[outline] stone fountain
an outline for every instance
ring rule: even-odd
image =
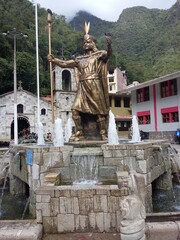
[[[169,151],[170,145],[167,141],[149,141],[142,142],[112,145],[107,143],[102,144],[98,141],[92,143],[92,141],[66,144],[62,146],[57,146],[19,145],[9,149],[10,165],[10,190],[12,194],[23,192],[29,186],[29,209],[32,215],[36,218],[36,222],[41,226],[45,226],[44,231],[46,234],[55,233],[63,234],[69,232],[99,232],[116,233],[120,234],[121,239],[145,239],[145,224],[146,212],[150,214],[153,210],[151,193],[152,189],[152,183],[156,181],[156,186],[160,189],[170,189],[172,185],[171,176],[171,171],[172,153]],[[94,182],[88,182],[85,184],[73,184],[76,178],[76,172],[82,172],[82,167],[87,167],[88,158],[91,162],[87,169],[87,176],[95,176]],[[21,160],[21,164],[17,164],[17,159]],[[85,179],[85,175],[80,177],[80,180]],[[90,169],[94,172],[90,174]],[[87,162],[83,159],[86,158]]]

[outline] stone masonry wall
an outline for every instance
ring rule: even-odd
[[[124,196],[128,194],[127,192],[123,192],[115,185],[111,185],[107,186],[80,186],[44,186],[40,187],[37,191],[36,202],[37,222],[43,224],[45,233],[54,233],[77,232],[119,232],[120,221],[122,220],[122,216],[120,208],[120,203]]]
[[[159,188],[165,189],[169,189],[172,185],[171,174],[171,165],[169,156],[168,151],[169,144],[165,141],[161,140],[156,140],[158,141],[152,140],[154,141],[145,141],[140,143],[119,145],[103,145],[102,148],[104,159],[104,164],[103,168],[110,167],[111,170],[113,166],[116,168],[116,171],[134,171],[140,174],[144,177],[145,183],[145,192],[146,196],[145,199],[146,211],[151,213],[153,209],[152,202],[152,187],[151,183],[157,179],[161,176],[160,181]]]

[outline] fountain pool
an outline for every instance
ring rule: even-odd
[[[33,218],[29,212],[28,208],[27,211],[24,212],[28,198],[24,195],[20,195],[14,196],[9,193],[10,192],[5,192],[3,196],[0,215],[0,220],[10,220],[25,219],[29,219]]]
[[[153,194],[152,198],[153,204],[153,211],[154,213],[167,212],[180,212],[180,184],[178,183],[173,183],[173,189],[169,190],[170,191],[160,190],[156,190],[158,189],[153,190]]]

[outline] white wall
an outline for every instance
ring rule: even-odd
[[[178,95],[165,98],[161,98],[160,95],[160,84],[156,84],[156,91],[157,121],[157,125],[158,131],[176,131],[178,127],[179,129],[180,127],[180,77],[179,79],[178,77],[177,82]],[[155,126],[154,121],[155,123],[154,108],[153,88],[153,86],[150,86],[150,100],[145,102],[137,103],[136,94],[136,90],[131,92],[132,104],[132,115],[137,115],[137,112],[148,111],[150,111],[151,117],[151,124],[143,125],[139,125],[140,130],[147,132],[151,132],[155,131]],[[171,123],[162,123],[162,119],[161,110],[162,108],[175,107],[173,106],[178,106],[179,112],[179,122]]]
[[[13,92],[9,92],[9,93],[1,95],[0,98],[0,139],[10,140],[11,136],[11,124],[14,118],[14,94]],[[23,114],[18,114],[18,116],[21,116],[27,118],[30,124],[30,131],[33,132],[38,132],[37,118],[37,97],[34,95],[26,91],[17,91],[17,105],[22,103],[23,107]],[[46,115],[40,115],[40,120],[42,123],[44,127],[44,131],[45,135],[48,131],[52,131],[52,118],[51,103],[45,102],[47,101],[40,100],[40,109],[45,108],[46,110]]]

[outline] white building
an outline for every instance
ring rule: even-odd
[[[180,106],[180,71],[164,76],[139,84],[132,85],[128,87],[119,93],[124,93],[131,94],[132,111],[132,115],[136,115],[138,119],[140,130],[145,132],[149,132],[150,138],[167,138],[172,141],[174,137],[175,132],[180,126],[180,112],[179,114]]]
[[[52,123],[52,119],[54,118],[54,120],[59,117],[62,119],[64,129],[68,119],[71,115],[71,107],[74,101],[76,93],[76,84],[73,69],[63,69],[57,66],[53,70],[53,76],[54,110],[54,117],[52,115],[52,110],[51,97],[49,96],[40,98],[40,121],[43,125],[44,134],[45,138],[50,132],[53,138],[54,132],[54,126]],[[33,133],[38,133],[38,127],[37,123],[38,119],[38,115],[37,96],[27,91],[23,90],[21,86],[17,89],[17,105],[18,127],[18,138],[25,134],[35,132]],[[0,141],[9,141],[14,139],[14,92],[7,92],[7,93],[0,95],[0,123],[1,121],[0,130]]]
[[[113,94],[126,88],[127,86],[127,80],[126,76],[125,71],[122,71],[118,68],[112,68],[114,69],[109,69],[107,77],[108,83],[108,88],[109,94]]]
[[[18,133],[19,137],[25,134],[35,132],[33,133],[37,133],[38,131],[37,118],[38,120],[37,100],[37,96],[29,92],[24,90],[20,87],[17,91],[17,105],[18,127]],[[0,128],[0,141],[9,141],[14,139],[14,92],[7,92],[7,93],[0,95],[0,123],[1,121]],[[44,133],[45,135],[50,132],[52,133],[52,117],[51,102],[41,99],[40,100],[40,120],[44,127]],[[56,113],[58,109],[55,105]]]

